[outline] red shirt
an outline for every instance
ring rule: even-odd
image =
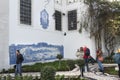
[[[83,48],[84,54],[83,58],[85,59],[89,57],[85,55],[87,47],[85,47]]]

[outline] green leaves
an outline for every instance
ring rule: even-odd
[[[57,54],[56,58],[60,60],[64,57],[60,54]]]
[[[41,80],[55,80],[55,76],[56,72],[55,68],[51,66],[45,66],[41,71]]]
[[[83,2],[89,6],[88,9],[88,14],[90,15],[85,15],[84,18],[85,16],[85,20],[81,22],[79,32],[81,32],[83,28],[86,30],[91,30],[89,31],[90,33],[90,39],[93,35],[95,38],[97,42],[98,40],[97,44],[98,46],[96,47],[98,47],[102,44],[100,44],[101,42],[101,33],[103,33],[102,35],[104,35],[105,43],[105,47],[107,50],[109,54],[110,50],[113,50],[116,45],[120,44],[118,40],[120,39],[120,25],[119,27],[120,23],[120,3],[119,1],[115,1],[111,2],[104,0],[84,0],[85,1]],[[87,26],[86,24],[87,22]]]

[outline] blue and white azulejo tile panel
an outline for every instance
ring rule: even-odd
[[[16,59],[16,52],[15,54],[16,50],[20,50],[21,53],[24,57],[24,63],[33,62],[41,61],[52,60],[56,59],[57,54],[65,55],[64,54],[64,49],[63,45],[56,45],[48,44],[44,42],[40,42],[42,43],[28,45],[24,44],[17,44],[19,45],[11,44],[9,47],[9,52],[10,60],[10,64],[15,64],[16,62],[15,63]]]

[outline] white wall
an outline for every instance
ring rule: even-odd
[[[9,16],[10,14],[9,19],[10,17],[9,22],[9,45],[14,44],[33,44],[43,42],[45,42],[49,44],[58,45],[62,45],[63,43],[63,37],[64,37],[62,32],[58,31],[55,30],[55,26],[54,21],[55,21],[52,15],[53,15],[54,11],[54,0],[50,0],[50,3],[45,7],[47,8],[45,8],[49,15],[49,25],[47,29],[43,29],[41,24],[40,21],[40,13],[44,8],[43,6],[45,5],[47,0],[31,0],[32,2],[32,25],[29,26],[27,25],[20,24],[19,17],[20,13],[19,15],[19,0],[11,0],[9,4],[10,4],[9,7],[10,11],[9,9]],[[7,57],[9,55],[8,53]]]
[[[61,10],[61,12],[65,13],[66,15],[64,16],[62,16],[62,24],[63,32],[66,32],[66,36],[64,36],[64,41],[63,45],[64,43],[64,48],[65,58],[75,59],[76,58],[75,54],[77,49],[81,47],[82,46],[88,46],[86,47],[90,48],[91,53],[91,57],[92,55],[95,59],[96,55],[95,42],[94,37],[90,38],[90,36],[89,32],[87,32],[83,29],[82,33],[79,33],[78,31],[80,27],[80,23],[77,24],[78,29],[77,30],[69,31],[68,30],[68,26],[67,21],[68,23],[68,18],[67,16],[68,11],[75,10],[77,10],[77,21],[82,22],[84,19],[85,18],[82,13],[85,13],[85,15],[88,8],[89,7],[82,2],[83,1],[76,3],[75,3],[68,5],[66,2],[66,0],[62,0],[62,6],[61,8],[59,4],[59,7],[57,4],[55,7],[56,9]]]
[[[84,33],[74,32],[68,32],[66,36],[64,38],[64,48],[65,52],[64,50],[65,56],[65,58],[69,58],[73,59],[76,58],[75,54],[77,50],[78,49],[83,46],[87,46],[90,50],[91,52],[91,56],[93,56],[95,58],[96,57],[95,52],[96,51],[95,48],[94,38],[89,38],[89,34],[88,36],[89,33],[83,32]]]
[[[51,2],[46,7],[46,12],[47,10],[49,14],[50,24],[49,22],[49,27],[47,29],[43,29],[40,23],[40,10],[41,12],[44,8],[43,5],[45,5],[45,0],[32,0],[32,25],[30,26],[20,24],[19,19],[19,0],[11,0],[9,4],[9,45],[14,44],[31,44],[41,42],[46,42],[51,44],[64,45],[64,54],[65,58],[69,58],[74,59],[76,58],[75,53],[78,48],[85,45],[90,48],[91,52],[93,57],[95,57],[95,47],[94,38],[89,38],[89,32],[85,32],[84,29],[82,33],[79,33],[78,30],[80,26],[80,23],[78,23],[78,29],[73,31],[68,31],[68,26],[67,21],[68,23],[67,17],[67,13],[68,11],[76,9],[78,14],[78,21],[79,21],[83,20],[81,18],[82,15],[80,14],[81,10],[86,10],[87,7],[81,2],[70,5],[66,5],[66,0],[62,0],[62,3],[64,4],[58,6],[54,6],[54,0],[50,0]],[[66,14],[65,16],[62,16],[62,31],[55,31],[55,26],[53,16],[52,16],[54,12],[54,8],[59,10]],[[64,37],[64,33],[65,31],[67,35],[65,36]],[[9,56],[9,54],[5,55],[8,56]],[[8,61],[7,63],[10,61],[8,60],[6,61]]]
[[[9,4],[8,5],[9,0],[1,0],[0,3],[0,14],[4,14],[2,15],[7,14],[8,14],[9,6],[8,8]]]
[[[10,0],[1,0],[0,3],[0,69],[7,68],[8,67],[9,59],[8,54],[9,56],[8,51],[8,39],[9,37],[8,32],[9,34],[8,29],[9,29],[8,24],[8,15],[9,11],[8,13],[9,6],[8,1]]]
[[[43,42],[47,42],[53,44],[62,44],[63,42],[63,38],[62,40],[63,34],[61,32],[57,31],[55,31],[54,18],[52,16],[54,12],[54,0],[50,0],[50,1],[49,5],[46,6],[46,10],[49,14],[49,27],[47,29],[43,29],[40,23],[40,12],[44,9],[44,5],[45,5],[47,0],[32,0],[32,24],[31,26],[23,25],[19,23],[19,0],[13,0],[9,3],[11,3],[10,18],[11,19],[10,22],[10,31],[9,44],[11,44],[16,43],[16,44],[20,43],[25,44]]]

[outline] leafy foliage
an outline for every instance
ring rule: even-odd
[[[82,66],[84,66],[84,60],[78,60],[80,59],[76,60],[76,64],[81,67]]]
[[[66,61],[68,69],[71,70],[76,67],[75,66],[74,64],[76,63],[72,60],[68,60]]]
[[[64,57],[60,54],[57,54],[56,58],[60,60]]]
[[[101,47],[101,34],[104,35],[105,43],[105,48],[107,49],[108,53],[109,53],[114,50],[115,47],[119,44],[120,44],[119,41],[120,43],[120,35],[119,37],[120,33],[120,2],[118,1],[110,2],[106,0],[84,0],[84,2],[87,6],[88,4],[88,10],[84,21],[80,23],[82,24],[79,24],[83,27],[81,28],[81,26],[79,31],[80,31],[82,30],[80,29],[85,28],[85,30],[89,30],[90,34],[90,37],[93,37],[94,36],[96,40],[97,46],[96,44],[97,48],[100,47]]]
[[[41,71],[41,80],[55,80],[55,76],[56,72],[55,68],[51,66],[45,66]]]
[[[111,75],[118,75],[118,71],[115,71],[115,67],[105,67],[105,73],[107,73]]]
[[[60,54],[57,54],[56,58],[59,59],[59,69],[61,66],[61,61],[60,60],[64,57]]]

